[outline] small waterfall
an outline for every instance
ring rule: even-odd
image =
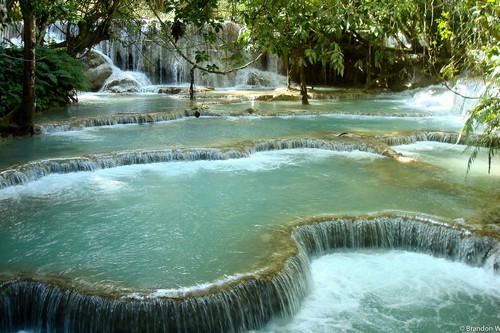
[[[137,71],[124,71],[117,67],[109,57],[103,53],[99,51],[95,51],[105,60],[107,64],[112,70],[111,74],[105,81],[101,89],[102,92],[113,92],[117,93],[130,92],[140,92],[147,86],[151,85],[151,82],[145,74]]]
[[[477,137],[473,135],[466,140],[464,136],[460,137],[459,133],[453,132],[420,131],[410,133],[397,135],[393,134],[385,136],[376,136],[375,139],[390,146],[404,145],[424,141],[438,142],[442,143],[457,144],[477,144]]]
[[[413,104],[420,107],[424,107],[432,111],[438,111],[450,112],[457,115],[463,115],[469,110],[477,104],[481,96],[485,93],[486,85],[481,79],[459,79],[453,86],[437,85],[430,86],[425,88],[417,89],[411,100]]]
[[[189,115],[190,111],[186,110],[184,111],[161,112],[153,113],[124,113],[113,115],[88,118],[80,118],[68,121],[69,122],[48,123],[35,125],[35,129],[36,133],[44,134],[69,131],[81,130],[82,128],[93,127],[118,125],[129,124],[140,124],[167,121],[180,119]]]
[[[395,158],[400,155],[386,144],[381,141],[373,140],[372,138],[346,134],[341,134],[329,140],[311,139],[307,138],[297,139],[284,139],[268,140],[256,143],[253,147],[249,148],[247,146],[246,150],[250,153],[262,151],[305,148],[331,150],[332,151],[360,151],[372,153],[391,158]]]
[[[259,328],[274,316],[290,316],[298,310],[300,302],[309,290],[311,282],[308,259],[303,253],[291,256],[283,263],[278,272],[274,274],[259,272],[254,276],[246,275],[239,279],[221,284],[211,285],[204,289],[194,289],[181,295],[141,298],[136,296],[130,297],[112,298],[88,295],[67,289],[39,282],[25,281],[13,281],[0,284],[0,331],[12,332],[27,328],[35,331],[84,333],[141,332],[237,332]]]
[[[4,44],[8,45],[11,43],[19,47],[21,47],[22,43],[22,36],[23,26],[22,22],[15,22],[1,27],[0,30],[0,45]]]
[[[486,91],[486,85],[482,80],[478,79],[462,79],[458,80],[453,89],[457,94],[452,95],[454,98],[453,103],[452,112],[456,114],[464,114],[475,106],[479,101],[482,96]]]
[[[372,153],[391,158],[398,157],[398,153],[385,144],[374,140],[359,138],[348,138],[344,140],[342,136],[329,140],[310,139],[306,138],[300,139],[280,139],[268,140],[249,144],[245,142],[245,147],[241,151],[237,149],[228,150],[212,148],[171,149],[147,151],[128,151],[109,154],[98,154],[85,157],[65,158],[58,158],[36,161],[14,167],[10,169],[0,172],[0,189],[11,186],[23,184],[39,179],[50,174],[59,173],[67,173],[83,171],[90,171],[129,165],[178,161],[215,160],[222,160],[247,157],[253,153],[263,151],[304,148],[321,149],[336,151],[353,151],[357,150]]]
[[[272,150],[295,149],[305,148],[320,149],[335,151],[352,151],[357,150],[375,153],[377,151],[365,143],[359,142],[351,142],[347,143],[334,140],[329,140],[309,139],[305,138],[303,139],[286,139],[268,140],[256,143],[250,150],[252,152],[268,151]]]
[[[472,266],[482,267],[489,263],[500,261],[500,244],[497,239],[477,236],[466,229],[452,226],[426,218],[405,216],[395,217],[356,218],[340,219],[333,221],[324,221],[320,223],[308,223],[298,226],[295,232],[296,239],[305,249],[310,256],[322,254],[337,248],[347,248],[351,249],[370,248],[403,249],[409,251],[423,253],[455,261],[459,261]],[[490,269],[498,271],[500,267],[489,267]]]
[[[66,158],[50,159],[37,161],[18,166],[14,168],[0,172],[0,189],[11,186],[23,184],[33,181],[50,174],[59,173],[67,173],[83,171],[90,171],[128,165],[143,164],[177,161],[214,160],[223,160],[235,158],[241,158],[247,155],[243,153],[235,150],[224,151],[220,149],[210,148],[193,148],[189,149],[169,149],[153,151],[129,151],[110,154],[103,154],[93,155],[86,157]]]
[[[454,144],[457,143],[458,137],[458,133],[452,132],[421,131],[416,132],[405,134],[395,135],[381,136],[377,136],[376,139],[391,146],[410,144],[422,141],[430,141],[446,143]]]
[[[360,217],[326,217],[305,219],[277,229],[273,242],[275,248],[272,255],[280,258],[269,259],[261,270],[197,288],[170,293],[152,292],[148,294],[134,293],[119,297],[124,293],[117,290],[108,290],[96,293],[75,290],[75,286],[58,278],[51,282],[42,282],[35,279],[6,281],[0,284],[0,331],[11,332],[24,329],[51,332],[136,332],[138,328],[142,332],[240,332],[261,327],[274,316],[293,316],[311,286],[308,257],[322,254],[337,248],[375,248],[404,249],[433,255],[463,262],[469,265],[483,267],[489,263],[497,273],[500,268],[500,248],[498,239],[476,235],[466,229],[420,217],[389,215]]]

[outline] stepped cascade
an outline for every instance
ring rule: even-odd
[[[500,298],[499,171],[486,174],[487,159],[481,154],[470,173],[466,174],[465,140],[457,135],[463,123],[464,100],[439,85],[400,93],[371,94],[354,89],[312,88],[310,105],[300,105],[298,94],[285,91],[277,60],[269,59],[253,68],[228,76],[200,76],[197,85],[216,87],[199,91],[196,101],[188,101],[184,86],[190,70],[170,51],[136,35],[137,44],[101,44],[98,51],[114,69],[101,92],[80,94],[80,103],[36,119],[36,136],[0,141],[0,215],[0,330],[6,332],[293,332],[325,325],[341,330],[356,330],[358,323],[348,321],[341,314],[374,309],[359,328],[383,332],[377,312],[385,297],[371,291],[347,301],[347,290],[322,303],[318,295],[333,293],[323,278],[328,270],[320,260],[358,262],[344,253],[361,254],[361,265],[371,262],[365,255],[372,252],[380,259],[418,254],[427,258],[438,267],[451,267],[478,280],[473,286],[457,278],[456,289],[436,288],[419,306],[419,318],[414,313],[415,304],[379,314],[390,319],[397,331],[425,331],[430,325],[452,331],[475,322],[488,327],[495,324]],[[127,77],[135,93],[111,94],[122,91],[110,81]],[[419,292],[405,285],[400,299],[386,302],[409,303]],[[482,90],[482,84],[462,82],[456,87],[472,93]],[[298,322],[317,307],[322,310],[304,328]],[[433,299],[450,307],[435,314]],[[225,30],[230,38],[238,35],[238,26],[228,26]]]

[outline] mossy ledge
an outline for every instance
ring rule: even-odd
[[[9,332],[29,328],[39,331],[72,332],[239,332],[251,329],[258,329],[274,316],[288,316],[296,312],[301,301],[311,287],[309,258],[340,248],[377,248],[400,249],[428,254],[500,272],[500,244],[498,235],[482,235],[463,227],[424,216],[397,214],[378,214],[359,216],[324,216],[304,218],[274,229],[270,238],[274,246],[262,261],[262,266],[243,274],[198,286],[176,290],[131,290],[101,286],[101,291],[82,286],[63,278],[35,277],[1,277],[0,290],[0,330]]]

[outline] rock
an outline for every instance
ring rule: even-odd
[[[257,101],[270,101],[272,100],[274,96],[272,95],[266,95],[268,94],[264,95],[256,96],[255,99]]]
[[[142,91],[142,85],[138,81],[138,80],[132,77],[128,76],[112,75],[107,81],[102,88],[102,91],[117,93],[136,93]]]
[[[113,73],[113,69],[111,65],[104,63],[95,68],[91,68],[87,70],[86,75],[87,73],[88,80],[89,90],[94,92],[100,90],[103,86],[106,81],[111,75]]]
[[[182,91],[183,93],[183,88],[177,87],[172,87],[164,86],[157,89],[157,93],[164,94],[174,94],[172,95],[180,94]]]
[[[279,94],[281,95],[273,96],[275,97],[271,100],[274,101],[297,101],[301,100],[301,96],[288,94]]]
[[[105,56],[98,52],[90,51],[82,58],[82,62],[86,70],[86,74],[88,78],[89,91],[99,91],[103,86],[106,81],[111,75],[113,72],[113,66],[109,59],[108,60]]]

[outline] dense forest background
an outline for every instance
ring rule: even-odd
[[[81,0],[1,0],[0,30],[22,22],[22,48],[3,43],[0,50],[0,132],[4,135],[24,135],[32,133],[34,113],[74,101],[77,90],[85,89],[86,83],[79,60],[94,46],[102,41],[118,39],[121,31],[143,31],[146,23],[155,35],[154,42],[167,44],[191,65],[191,83],[197,73],[224,75],[245,67],[270,55],[279,57],[284,65],[282,70],[289,78],[289,88],[292,80],[299,84],[303,103],[307,103],[307,85],[349,85],[367,89],[378,88],[397,90],[416,87],[408,83],[423,84],[442,82],[451,87],[454,79],[466,75],[484,80],[487,88],[483,96],[466,96],[482,100],[470,111],[462,133],[468,136],[479,129],[479,146],[488,147],[491,157],[497,152],[500,144],[497,132],[499,126],[500,40],[500,0],[410,0],[406,1],[390,0],[172,0]],[[56,24],[64,31],[65,41],[53,41],[46,34],[48,27]],[[237,39],[222,38],[229,23],[239,26]],[[202,44],[193,55],[181,45],[194,38]]]

